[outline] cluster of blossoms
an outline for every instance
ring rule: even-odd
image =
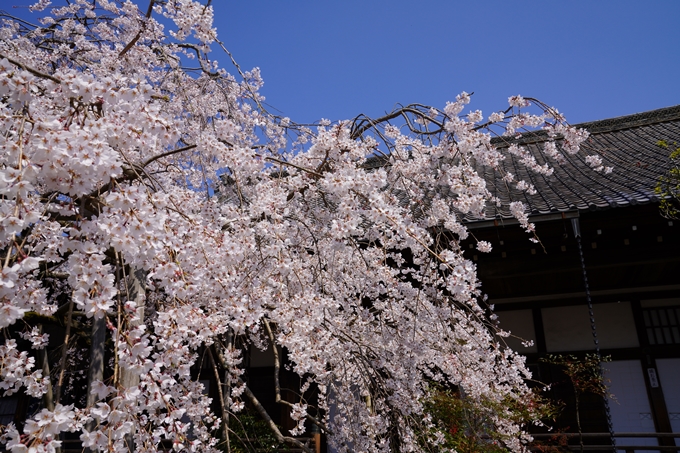
[[[46,347],[49,341],[49,335],[47,334],[41,333],[39,328],[33,327],[30,332],[22,332],[19,334],[23,339],[31,341],[33,349],[42,349]]]
[[[28,394],[35,397],[41,397],[46,391],[49,378],[44,376],[41,370],[32,371],[35,366],[35,359],[29,356],[28,352],[18,350],[16,340],[10,339],[0,346],[0,390],[3,396],[11,395],[23,387]]]
[[[55,453],[62,443],[58,438],[61,433],[66,431],[73,432],[82,429],[82,418],[79,411],[74,411],[72,406],[64,406],[59,404],[52,410],[43,409],[31,419],[27,420],[26,424],[23,430],[23,436],[14,426],[10,426],[6,435],[6,447],[15,453],[29,453],[33,452],[42,453]],[[30,447],[26,443],[26,439],[30,439]]]
[[[514,95],[506,112],[493,113],[485,125],[480,111],[462,115],[471,97],[464,92],[442,110],[413,105],[383,119],[358,118],[353,122],[321,122],[315,131],[265,112],[258,89],[263,84],[256,70],[233,77],[206,57],[211,45],[216,46],[211,7],[193,0],[154,2],[146,13],[130,2],[73,0],[33,27],[8,19],[0,27],[0,255],[0,325],[5,339],[0,348],[0,388],[7,394],[20,390],[55,401],[27,421],[21,433],[14,425],[6,427],[1,441],[14,453],[57,449],[61,431],[79,432],[84,447],[101,451],[157,451],[170,442],[175,450],[213,452],[229,433],[225,421],[247,407],[261,408],[244,375],[244,354],[251,346],[286,353],[291,369],[304,379],[301,394],[312,385],[318,390],[318,404],[284,400],[296,425],[290,434],[269,423],[278,440],[299,447],[294,438],[316,423],[337,449],[375,452],[424,450],[442,443],[423,407],[433,383],[460,388],[470,401],[522,402],[530,392],[524,382],[529,376],[522,358],[504,346],[494,324],[479,305],[480,292],[474,264],[463,256],[459,242],[468,236],[463,218],[481,216],[488,203],[496,203],[473,164],[499,169],[509,150],[530,170],[549,176],[551,167],[538,164],[518,145],[502,150],[492,144],[491,125],[510,141],[521,128],[544,128],[553,140],[545,151],[558,164],[562,151],[575,152],[587,135],[566,125],[554,109],[533,116],[524,112],[530,101]],[[60,390],[69,352],[76,347],[69,331],[92,323],[91,362],[86,404]],[[51,345],[63,358],[52,365],[54,380],[36,371],[32,352],[18,350],[17,336],[39,349],[52,340],[22,323],[49,322],[55,318],[68,330]],[[500,409],[488,417],[511,449],[522,450],[522,428]],[[219,391],[213,403],[192,371],[199,365],[214,369]],[[516,200],[508,208],[526,229],[533,231],[523,204]],[[608,171],[595,155],[587,160],[597,171]],[[105,352],[113,358],[110,371],[99,367]],[[201,71],[183,66],[189,58],[199,59]],[[534,191],[525,181],[515,181],[520,190]],[[489,252],[492,244],[479,242],[476,249]],[[43,11],[50,2],[40,1],[34,9]]]

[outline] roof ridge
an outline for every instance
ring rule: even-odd
[[[587,130],[592,134],[608,132],[664,122],[680,119],[680,105],[668,107],[617,117],[575,124],[574,127],[582,128]]]
[[[680,105],[673,106],[617,117],[575,124],[572,126],[586,130],[592,135],[634,128],[653,124],[657,124],[680,119]],[[502,147],[508,146],[513,143],[523,145],[539,142],[546,142],[549,138],[548,133],[544,130],[534,130],[521,133],[517,136],[511,137],[503,136],[499,136],[492,138],[491,143],[497,146]]]

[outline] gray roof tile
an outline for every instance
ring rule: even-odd
[[[509,154],[502,165],[504,169],[533,184],[539,193],[528,195],[506,185],[499,173],[487,168],[478,168],[486,178],[490,191],[504,202],[504,208],[489,206],[486,211],[486,220],[512,218],[506,204],[512,201],[522,201],[527,204],[532,215],[536,215],[577,210],[598,210],[652,202],[657,200],[654,190],[658,180],[670,167],[668,155],[670,151],[657,145],[660,140],[680,143],[680,106],[676,106],[637,114],[576,125],[589,131],[591,135],[583,147],[586,154],[598,153],[606,164],[615,168],[611,174],[597,173],[586,164],[584,151],[574,156],[566,155],[564,165],[550,165],[555,167],[554,174],[548,177],[529,172],[518,164],[517,159]],[[543,163],[545,159],[541,150],[546,137],[543,132],[525,134],[517,139],[494,139],[493,143],[500,148],[508,146],[511,141],[526,146],[539,163]]]

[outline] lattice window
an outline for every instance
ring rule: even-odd
[[[643,309],[643,316],[648,339],[650,345],[680,344],[680,305],[673,307],[663,307]]]

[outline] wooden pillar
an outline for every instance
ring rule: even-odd
[[[641,361],[647,394],[649,400],[656,432],[663,433],[672,433],[672,428],[656,365],[654,354],[652,349],[649,343],[644,323],[641,305],[639,300],[631,300],[631,305],[635,322],[638,339],[641,349]],[[658,442],[660,446],[675,446],[675,439],[667,437],[659,437]]]
[[[542,310],[538,307],[532,308],[532,313],[534,324],[534,331],[536,342],[537,352],[541,357],[547,353],[547,349],[545,335],[544,325],[542,317]]]
[[[318,426],[314,424],[312,424],[310,431],[312,435],[314,443],[315,449],[315,453],[321,453],[321,434],[320,430]]]

